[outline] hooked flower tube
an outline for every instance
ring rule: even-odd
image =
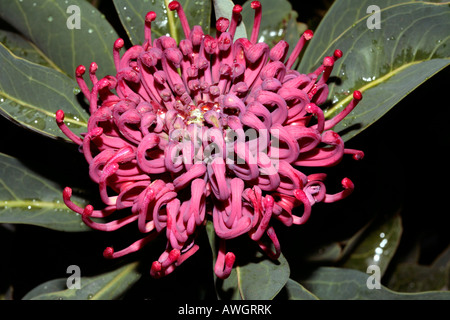
[[[167,239],[166,249],[150,268],[151,276],[161,277],[170,273],[199,249],[196,238],[208,220],[212,220],[215,233],[220,241],[214,272],[220,278],[228,278],[235,262],[235,253],[227,252],[226,241],[247,234],[274,260],[280,256],[280,245],[271,222],[276,219],[287,226],[304,224],[310,216],[312,206],[318,202],[330,203],[345,198],[353,191],[354,185],[348,177],[342,180],[343,191],[328,195],[324,182],[326,175],[322,173],[303,174],[300,167],[326,167],[337,165],[346,153],[359,161],[364,152],[345,148],[342,138],[331,129],[351,112],[363,97],[359,91],[353,92],[353,100],[334,118],[326,120],[320,106],[328,97],[328,80],[336,60],[343,56],[340,50],[325,58],[321,66],[311,74],[302,74],[292,69],[305,43],[313,37],[312,30],[305,31],[288,58],[288,43],[282,40],[271,48],[264,42],[257,43],[261,18],[261,3],[253,0],[251,6],[255,11],[255,21],[250,39],[234,37],[243,7],[234,5],[231,20],[222,17],[217,20],[215,36],[204,34],[200,26],[190,27],[181,5],[173,0],[168,8],[177,11],[185,37],[178,44],[170,35],[152,39],[152,23],[157,17],[153,11],[145,16],[145,42],[141,45],[134,45],[123,53],[124,41],[119,38],[113,45],[113,55],[117,74],[100,79],[96,77],[97,64],[93,61],[88,71],[92,86],[90,90],[84,79],[86,68],[81,65],[76,69],[76,81],[89,103],[90,115],[87,132],[80,137],[75,135],[64,122],[64,113],[61,109],[55,114],[58,127],[79,147],[89,165],[89,177],[98,184],[100,196],[106,207],[97,210],[88,204],[84,209],[71,201],[72,190],[68,187],[63,190],[63,200],[69,208],[80,214],[84,223],[94,229],[111,232],[135,222],[143,236],[124,249],[117,251],[110,246],[104,250],[104,258],[117,258],[136,251],[162,233]]]

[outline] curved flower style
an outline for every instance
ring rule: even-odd
[[[343,190],[336,194],[327,194],[322,173],[304,175],[297,167],[325,167],[337,164],[345,154],[352,154],[355,159],[362,159],[363,152],[344,148],[342,137],[330,129],[350,113],[362,98],[361,93],[355,90],[351,103],[331,120],[325,121],[320,105],[326,100],[328,93],[327,82],[335,61],[343,55],[338,49],[313,73],[303,74],[291,69],[305,44],[314,34],[309,30],[305,31],[288,58],[288,43],[281,41],[271,48],[265,43],[257,43],[261,14],[260,1],[254,1],[251,6],[255,11],[255,21],[250,39],[233,39],[243,7],[234,5],[231,21],[219,17],[216,36],[205,35],[199,25],[190,28],[180,3],[172,0],[168,9],[177,11],[185,36],[178,45],[172,37],[164,36],[152,40],[151,26],[157,15],[151,11],[145,17],[145,43],[130,48],[121,56],[124,40],[118,39],[114,44],[113,53],[117,74],[99,80],[96,76],[97,64],[91,63],[89,74],[93,87],[89,89],[83,78],[86,68],[80,65],[75,71],[79,87],[90,103],[88,130],[81,138],[72,133],[64,122],[64,111],[56,112],[56,121],[61,130],[79,146],[89,165],[90,178],[99,184],[100,196],[107,207],[96,211],[90,204],[83,209],[70,201],[72,190],[67,187],[62,194],[68,208],[82,215],[83,223],[97,230],[114,231],[135,221],[143,237],[119,252],[108,246],[103,253],[106,258],[117,258],[140,249],[159,234],[165,233],[168,244],[159,259],[152,264],[150,274],[155,277],[167,275],[198,250],[196,236],[208,219],[212,219],[216,235],[221,239],[215,267],[215,274],[222,279],[230,275],[236,256],[226,250],[226,240],[247,234],[274,260],[280,255],[280,245],[271,223],[271,219],[277,219],[287,226],[303,224],[309,219],[312,205],[318,202],[334,202],[349,195],[355,186],[348,178],[342,180]],[[122,209],[129,209],[128,214],[101,224],[96,218],[105,218]],[[294,212],[297,207],[304,207],[300,216]],[[266,240],[273,242],[273,253]]]

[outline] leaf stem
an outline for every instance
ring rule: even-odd
[[[175,19],[174,12],[169,9],[168,6],[171,1],[172,0],[165,0],[165,4],[167,9],[167,14],[169,29],[170,36],[178,43],[179,43],[178,35],[177,30],[175,23]]]

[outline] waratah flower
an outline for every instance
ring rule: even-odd
[[[327,195],[324,180],[326,175],[322,173],[306,175],[300,171],[300,167],[327,167],[337,164],[345,154],[352,154],[355,159],[363,158],[363,152],[345,148],[342,138],[330,129],[350,113],[362,98],[361,92],[355,91],[351,102],[333,119],[325,121],[323,112],[318,106],[327,99],[328,91],[327,83],[334,64],[343,54],[339,49],[323,60],[323,64],[311,74],[302,74],[292,69],[306,41],[313,37],[312,30],[305,31],[288,58],[288,43],[280,40],[272,49],[265,42],[257,43],[261,16],[261,4],[254,0],[250,6],[256,11],[251,38],[234,39],[242,7],[234,5],[231,21],[222,17],[217,20],[215,37],[205,34],[200,26],[190,28],[182,7],[177,1],[171,1],[168,9],[177,11],[185,36],[178,45],[169,35],[152,40],[151,26],[157,15],[152,11],[145,16],[145,42],[141,45],[135,45],[120,55],[125,42],[120,38],[114,43],[113,54],[117,75],[96,78],[97,63],[90,64],[89,75],[93,88],[89,89],[83,77],[87,68],[81,65],[76,69],[76,78],[81,91],[89,101],[91,114],[86,132],[81,138],[72,133],[64,122],[64,111],[56,112],[56,120],[59,127],[80,149],[89,165],[89,175],[99,186],[100,196],[106,207],[96,211],[91,205],[81,208],[70,200],[72,189],[66,187],[62,196],[68,207],[81,215],[83,222],[96,230],[113,231],[134,222],[144,236],[119,252],[108,246],[103,253],[105,258],[117,258],[138,250],[161,233],[167,237],[167,246],[158,260],[153,262],[150,273],[155,277],[167,275],[199,249],[196,237],[210,218],[220,242],[215,268],[216,275],[222,279],[230,275],[236,256],[226,250],[226,241],[247,234],[274,260],[280,255],[280,245],[271,222],[275,219],[287,226],[304,224],[310,216],[312,206],[318,202],[333,202],[346,197],[353,191],[354,185],[348,178],[342,179],[343,191]],[[120,216],[113,220],[114,213]]]

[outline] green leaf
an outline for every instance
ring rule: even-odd
[[[241,252],[236,252],[236,260],[235,265],[229,277],[224,280],[219,279],[215,276],[216,291],[219,298],[223,300],[268,300],[272,299],[282,290],[289,278],[290,272],[288,263],[284,256],[280,255],[278,261],[273,261],[261,253],[241,248]],[[216,237],[212,221],[208,221],[206,227],[208,238],[211,246],[213,257],[213,267],[217,256]]]
[[[315,295],[320,299],[327,300],[348,300],[353,299],[376,300],[445,300],[450,299],[450,291],[432,291],[416,293],[402,293],[393,291],[382,285],[380,289],[369,289],[367,285],[368,280],[372,284],[372,279],[369,279],[372,275],[355,270],[330,267],[320,267],[313,272],[308,278],[300,282],[304,287]]]
[[[55,70],[36,64],[15,56],[0,43],[0,64],[2,68],[2,75],[0,79],[0,113],[10,119],[29,129],[51,137],[62,137],[67,139],[58,127],[55,121],[55,112],[59,109],[63,109],[66,114],[65,121],[74,133],[79,134],[86,131],[88,114],[78,103],[75,95],[77,86],[75,82],[63,74]]]
[[[99,65],[98,74],[99,78],[109,74],[115,74],[112,51],[114,42],[118,37],[117,33],[100,12],[87,1],[83,0],[59,1],[36,0],[30,1],[13,0],[0,2],[0,17],[10,24],[38,47],[46,57],[67,74],[73,76],[77,66],[81,64],[88,66],[94,61]],[[67,9],[75,4],[80,10],[80,29],[68,29],[68,24],[77,12]]]
[[[292,49],[298,41],[302,31],[296,28],[303,26],[297,24],[296,21],[298,14],[292,10],[292,6],[288,0],[277,1],[276,5],[273,5],[273,0],[262,0],[260,1],[262,8],[262,16],[258,41],[267,43],[271,48],[279,41],[283,39],[287,41],[289,44],[290,49]],[[248,1],[243,5],[242,18],[245,23],[247,35],[250,37],[252,33],[253,24],[255,12],[250,6],[252,1]],[[287,36],[288,27],[293,34],[288,37]]]
[[[62,189],[58,184],[32,171],[16,159],[0,153],[0,223],[28,224],[40,226],[56,230],[71,232],[86,231],[90,230],[81,220],[80,216],[68,209],[65,205],[62,199]],[[71,199],[80,206],[87,205],[86,201],[74,195]]]
[[[394,215],[390,215],[386,217],[382,217],[372,223],[362,236],[362,239],[342,266],[345,268],[355,269],[365,272],[369,265],[376,265],[380,267],[381,275],[384,274],[398,247],[401,237],[403,228],[400,213],[398,212]]]
[[[52,280],[44,283],[33,289],[24,296],[22,300],[111,300],[118,299],[140,279],[141,275],[137,269],[139,263],[135,262],[110,272],[96,276],[90,277],[80,277],[80,289],[73,288],[69,289],[67,286],[67,279],[63,278]]]
[[[318,298],[313,294],[307,290],[300,284],[292,279],[288,279],[288,280],[283,290],[286,294],[286,298],[289,300],[318,300]]]
[[[223,17],[229,19],[231,22],[232,12],[234,5],[233,1],[229,0],[213,0],[214,8],[216,19]],[[243,38],[248,38],[244,21],[241,21],[238,25],[235,34],[234,39]]]
[[[288,263],[282,254],[276,263],[265,256],[264,258],[261,253],[257,253],[252,261],[240,266],[238,261],[229,277],[223,281],[217,281],[219,296],[224,299],[243,300],[271,300],[278,294],[288,281],[290,272]]]
[[[144,26],[146,14],[150,11],[154,11],[157,15],[156,19],[152,24],[152,40],[164,35],[170,35],[178,42],[185,37],[180,22],[176,13],[168,10],[167,5],[171,2],[167,0],[146,0],[142,1],[122,0],[114,0],[114,4],[119,15],[120,20],[126,31],[132,43],[141,45],[144,41]],[[195,25],[200,25],[206,35],[209,33],[210,26],[211,4],[211,0],[179,0],[180,4],[182,5],[191,28]]]
[[[408,262],[399,263],[395,267],[389,280],[389,287],[398,291],[417,292],[427,290],[446,290],[450,283],[450,246],[430,265],[420,265],[416,263]]]
[[[344,140],[348,140],[372,124],[414,89],[450,63],[450,48],[448,31],[450,27],[450,8],[447,3],[440,4],[404,1],[379,1],[381,22],[380,29],[369,29],[366,22],[371,15],[365,11],[374,1],[338,0],[332,6],[318,28],[302,59],[299,69],[302,72],[310,72],[320,65],[324,57],[333,54],[334,49],[341,49],[345,55],[336,62],[332,75],[336,75],[341,81],[331,83],[329,96],[332,105],[325,110],[326,119],[334,116],[350,102],[354,90],[362,91],[364,98],[351,114],[333,129],[342,133]]]
[[[22,36],[16,33],[4,30],[0,30],[0,42],[12,52],[16,56],[27,60],[62,72],[59,68],[40,51],[33,43],[26,39]]]

